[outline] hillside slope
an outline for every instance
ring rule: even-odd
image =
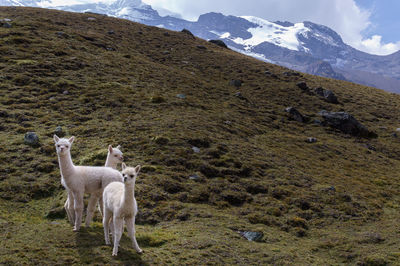
[[[299,73],[254,59],[196,38],[187,33],[170,31],[95,14],[80,14],[33,8],[0,7],[0,19],[9,18],[9,26],[0,27],[0,161],[0,224],[1,228],[0,263],[5,264],[208,264],[286,264],[307,265],[348,264],[381,265],[395,263],[400,258],[397,222],[399,218],[399,178],[400,141],[394,133],[399,123],[400,96],[356,84]],[[52,138],[57,126],[61,126],[65,135],[77,137],[71,151],[74,164],[104,165],[108,144],[121,145],[127,165],[143,164],[143,172],[139,175],[136,193],[139,207],[137,238],[145,253],[140,256],[135,253],[126,237],[122,238],[119,257],[111,258],[111,248],[104,245],[103,232],[99,216],[93,226],[75,234],[67,223],[62,207],[67,194],[61,186],[57,158]],[[321,110],[349,112],[370,130],[378,134],[378,138],[358,138],[323,125],[318,114]],[[311,88],[322,87],[335,92],[340,104],[329,103],[315,94]],[[308,118],[304,123],[291,119],[284,109],[291,106],[295,107]],[[263,232],[261,242],[248,242],[237,231]],[[36,132],[41,142],[35,147],[24,144],[24,134],[30,131]],[[305,81],[311,90],[306,93],[295,84]],[[308,137],[317,138],[315,143],[307,143]]]

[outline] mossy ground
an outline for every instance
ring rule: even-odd
[[[12,18],[12,28],[0,28],[0,221],[1,231],[0,264],[251,264],[304,265],[351,264],[372,265],[399,264],[399,201],[400,139],[392,135],[399,124],[400,96],[350,83],[302,74],[297,76],[285,75],[286,69],[258,61],[185,34],[146,26],[127,21],[94,14],[78,14],[40,9],[1,7],[0,18]],[[127,165],[143,164],[143,170],[137,182],[136,193],[140,210],[137,229],[138,241],[145,253],[139,256],[132,249],[126,236],[122,239],[120,257],[111,258],[111,248],[104,245],[102,225],[98,216],[93,226],[75,234],[63,216],[62,207],[65,200],[52,138],[57,126],[62,126],[68,136],[77,136],[72,148],[72,159],[77,164],[104,165],[108,144],[121,145]],[[374,139],[361,139],[312,123],[321,109],[349,112],[380,137]],[[318,97],[302,92],[295,84],[304,80],[311,88],[321,86],[334,91],[341,104],[329,104]],[[291,121],[283,109],[291,105],[310,118],[310,123]],[[264,232],[262,242],[249,242],[238,235],[239,229]],[[34,130],[40,137],[40,147],[30,147],[23,143],[24,133]],[[240,89],[230,85],[232,79],[242,80]],[[308,137],[317,137],[317,143],[305,143]],[[195,153],[193,145],[201,149]]]

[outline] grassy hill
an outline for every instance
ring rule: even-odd
[[[80,14],[33,8],[0,7],[0,19],[12,19],[0,28],[0,264],[115,264],[151,265],[160,264],[238,264],[315,265],[344,264],[377,265],[397,264],[400,259],[399,238],[400,139],[393,134],[399,126],[400,96],[360,85],[298,73],[242,55],[182,32],[174,32],[95,14]],[[122,237],[119,257],[111,258],[111,247],[105,245],[99,213],[92,227],[75,234],[67,222],[63,208],[66,194],[60,183],[60,174],[52,136],[59,125],[67,136],[76,136],[71,153],[75,164],[104,165],[108,144],[121,145],[128,165],[142,164],[143,170],[137,181],[136,192],[139,208],[137,239],[144,252],[138,256],[131,247],[127,235]],[[351,136],[317,122],[322,119],[318,114],[321,110],[348,112],[379,137],[370,139]],[[312,93],[306,93],[295,85],[303,80],[311,88],[321,86],[334,92],[341,104],[331,104]],[[309,119],[304,123],[291,120],[285,108],[294,106]],[[245,239],[237,232],[247,230],[264,233],[260,242],[252,242]],[[33,147],[24,143],[24,134],[32,130],[40,137],[40,144]],[[241,87],[232,86],[232,80],[241,80]],[[317,139],[316,143],[307,143],[309,136]]]

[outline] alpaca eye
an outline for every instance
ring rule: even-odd
[[[67,144],[66,148],[70,147],[68,146]]]
[[[131,178],[135,177],[133,176],[135,175],[130,175]]]
[[[114,157],[117,157],[117,155],[114,155]]]
[[[126,174],[123,174],[123,177],[126,177]]]
[[[57,145],[58,149],[60,146],[61,145]]]

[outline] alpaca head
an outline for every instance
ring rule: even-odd
[[[124,162],[123,161],[123,154],[120,149],[121,148],[119,144],[116,148],[111,147],[113,146],[111,145],[109,145],[108,148],[108,155],[107,157],[111,162],[116,164]]]
[[[74,140],[74,139],[73,135],[72,137],[68,139],[62,138],[58,138],[55,134],[53,138],[54,138],[56,150],[58,155],[63,155],[67,154],[70,150],[72,144]]]
[[[137,176],[141,168],[140,164],[133,168],[134,167],[128,167],[124,164],[126,163],[122,163],[122,175],[124,179],[124,183],[128,185],[129,184],[135,184]]]

